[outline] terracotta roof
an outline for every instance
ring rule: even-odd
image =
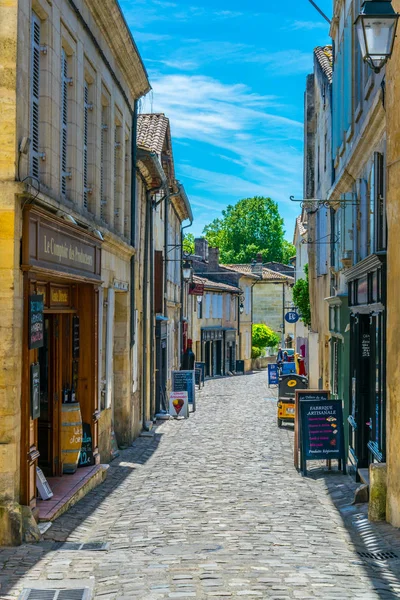
[[[332,83],[332,63],[333,59],[332,46],[328,45],[323,47],[322,46],[318,46],[314,49],[314,53],[317,60],[322,70],[327,77],[330,83]]]
[[[241,293],[240,288],[230,285],[223,283],[212,281],[206,278],[197,276],[198,275],[193,275],[193,279],[194,283],[204,284],[205,289],[235,293]]]
[[[300,236],[302,236],[306,234],[307,232],[306,226],[305,228],[301,215],[300,217],[299,215],[296,220]]]
[[[282,275],[281,273],[274,271],[263,266],[262,271],[262,280],[278,281],[293,280],[294,278],[290,276],[286,275]],[[251,264],[231,264],[229,265],[220,265],[225,268],[247,275],[252,275],[258,277],[257,273],[252,272]]]
[[[142,147],[158,154],[161,154],[164,146],[165,138],[169,124],[169,119],[164,114],[160,113],[161,114],[142,114],[138,115],[137,132],[137,144]]]

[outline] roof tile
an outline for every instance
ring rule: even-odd
[[[162,152],[169,123],[169,119],[162,113],[157,114],[142,114],[138,115],[137,132],[137,142],[139,146],[158,154]]]

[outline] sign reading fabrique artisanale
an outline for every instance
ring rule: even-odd
[[[84,230],[80,230],[74,225],[65,224],[58,219],[44,214],[40,211],[31,208],[25,215],[23,254],[24,264],[66,272],[96,279],[100,279],[100,255],[101,251],[99,242]]]

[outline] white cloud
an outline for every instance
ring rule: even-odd
[[[289,25],[288,25],[287,29],[294,30],[306,30],[308,31],[320,29],[321,30],[325,30],[328,35],[329,27],[328,22],[316,21],[305,21],[295,20]]]

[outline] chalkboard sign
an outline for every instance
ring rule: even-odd
[[[278,385],[279,381],[278,365],[276,364],[268,364],[268,385]]]
[[[308,460],[315,460],[322,459],[329,460],[336,459],[343,462],[343,466],[345,471],[344,431],[343,422],[342,401],[329,399],[305,399],[305,395],[299,397],[300,441],[302,469],[305,475],[307,472],[306,464]]]
[[[28,302],[29,303],[28,310],[28,328],[29,326],[28,335],[29,335],[28,344],[29,349],[34,349],[43,347],[44,341],[44,299],[43,295],[30,295]]]
[[[195,384],[199,386],[199,390],[201,387],[202,371],[203,370],[195,368]]]
[[[75,315],[73,317],[73,336],[72,340],[73,358],[75,359],[79,358],[80,344],[80,329],[79,316]]]
[[[172,391],[188,391],[188,402],[193,405],[193,410],[195,410],[195,371],[191,370],[184,370],[180,371],[172,371]]]
[[[330,390],[302,389],[304,390],[295,390],[295,414],[294,437],[294,465],[298,470],[299,466],[299,453],[300,447],[299,406],[300,401],[303,397],[307,401],[313,401],[317,402],[327,400],[329,400],[330,396]]]
[[[93,449],[93,442],[92,437],[91,428],[90,424],[86,423],[82,423],[82,431],[83,429],[82,438],[82,442],[78,465],[79,467],[90,466],[94,464]]]
[[[195,369],[200,369],[201,371],[201,375],[203,386],[205,382],[205,368],[206,366],[204,362],[200,362],[198,361],[196,362],[195,363]]]
[[[31,418],[36,419],[40,417],[40,367],[39,363],[32,363],[31,366],[31,383],[30,387],[31,409]]]

